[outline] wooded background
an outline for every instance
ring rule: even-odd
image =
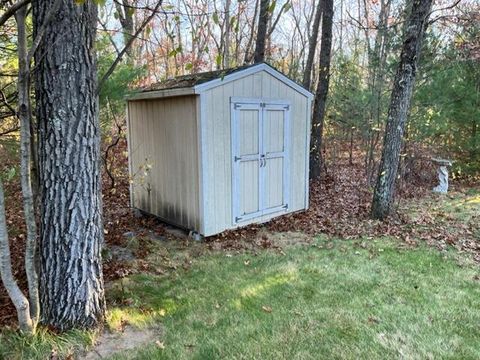
[[[376,182],[372,216],[382,219],[388,214],[395,184],[434,175],[430,157],[442,157],[454,160],[453,176],[464,180],[475,179],[480,171],[480,4],[474,0],[431,1],[357,0],[176,0],[50,1],[2,0],[0,4],[0,175],[9,182],[20,171],[21,190],[26,228],[26,269],[29,292],[29,301],[14,284],[9,264],[7,225],[18,231],[18,223],[4,220],[3,192],[0,186],[0,234],[2,277],[19,312],[26,315],[23,325],[28,328],[37,321],[41,312],[45,323],[61,330],[72,327],[94,327],[101,322],[105,311],[100,251],[103,244],[103,231],[99,157],[105,174],[104,195],[121,198],[117,192],[121,183],[125,199],[125,126],[125,96],[136,89],[176,76],[266,61],[316,94],[312,123],[311,176],[317,180],[320,176],[346,181],[340,176],[336,176],[340,155],[346,153],[349,164],[360,164],[362,171],[354,173],[369,195]],[[40,245],[40,284],[37,277],[35,262],[37,237]],[[88,260],[79,260],[78,249],[88,249]],[[66,198],[73,193],[77,194],[66,211]],[[21,193],[9,184],[8,197]],[[140,174],[128,181],[143,181]],[[91,282],[80,281],[87,274]],[[58,296],[64,299],[61,305],[56,301]],[[319,225],[311,221],[309,229]]]
[[[265,60],[292,78],[314,90],[320,73],[321,21],[322,1],[198,0],[181,0],[164,2],[147,25],[143,24],[157,5],[156,1],[117,0],[100,2],[97,44],[100,80],[131,37],[137,38],[114,72],[105,83],[100,94],[101,120],[106,137],[114,122],[122,123],[124,115],[123,98],[129,90],[179,75],[243,65],[253,60],[259,21],[260,4],[267,3]],[[457,175],[476,174],[479,170],[479,59],[480,18],[478,2],[472,0],[435,2],[420,61],[420,67],[409,118],[404,154],[412,157],[418,147],[429,149],[425,154],[442,156],[456,160],[454,169]],[[380,148],[392,83],[399,57],[403,27],[408,2],[391,0],[367,1],[340,0],[334,3],[330,85],[325,121],[326,148],[332,148],[337,141],[349,141],[362,144],[366,175],[373,182],[376,162],[375,154]],[[14,114],[18,95],[16,91],[17,57],[15,23],[10,20],[0,30],[0,91],[0,141],[7,142],[17,128]]]

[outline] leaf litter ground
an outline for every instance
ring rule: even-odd
[[[293,243],[310,243],[314,236],[320,234],[343,239],[360,239],[366,241],[381,236],[395,237],[402,247],[416,247],[420,240],[443,251],[452,246],[480,263],[480,187],[454,181],[448,195],[434,195],[430,190],[434,185],[435,170],[427,165],[410,172],[415,174],[400,184],[394,213],[386,222],[374,221],[369,218],[369,210],[372,194],[366,183],[361,153],[357,153],[351,165],[346,157],[338,159],[321,180],[310,184],[310,208],[306,211],[281,217],[264,224],[252,225],[205,239],[204,243],[195,245],[198,252],[209,251],[241,252],[271,249],[281,252],[283,246]],[[116,187],[112,189],[105,185],[103,192],[106,251],[104,265],[104,274],[106,281],[122,278],[135,272],[149,271],[162,272],[169,269],[174,270],[178,264],[170,264],[168,256],[164,256],[164,266],[150,269],[151,265],[142,260],[149,254],[150,248],[141,243],[141,238],[150,241],[174,241],[182,247],[191,247],[191,240],[180,236],[153,216],[137,217],[129,207],[129,179],[127,171],[126,145],[123,139],[113,152],[111,169],[116,180]],[[25,234],[20,185],[17,177],[5,183],[7,207],[7,216],[14,272],[22,288],[26,289],[23,261]],[[0,285],[0,326],[15,326],[15,311],[2,285]],[[12,154],[1,154],[7,161],[3,162],[1,171],[5,172],[17,164]],[[128,248],[135,261],[131,261],[111,249]],[[179,266],[188,267],[188,258]],[[104,184],[110,184],[104,172]]]

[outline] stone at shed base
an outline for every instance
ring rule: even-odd
[[[189,233],[189,237],[193,239],[195,241],[199,241],[197,242],[203,241],[204,237],[198,233],[194,231],[190,231]]]

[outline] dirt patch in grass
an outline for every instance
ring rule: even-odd
[[[94,360],[108,358],[116,354],[119,354],[129,350],[137,349],[143,346],[148,345],[157,344],[157,346],[163,346],[159,339],[161,338],[161,331],[158,329],[138,329],[127,325],[122,332],[112,332],[106,331],[98,338],[97,343],[94,348],[87,353],[82,358],[86,360]]]
[[[287,231],[281,232],[271,231],[268,224],[263,225],[254,225],[244,228],[224,233],[214,237],[205,239],[208,249],[215,251],[256,251],[262,249],[267,249],[280,250],[285,246],[298,244],[303,245],[312,243],[314,238],[311,234],[305,233],[298,231]]]
[[[265,231],[266,236],[270,239],[272,239],[273,243],[278,246],[303,245],[308,245],[313,243],[314,237],[310,235],[300,232],[291,231],[283,232],[277,232]]]

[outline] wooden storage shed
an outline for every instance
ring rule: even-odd
[[[219,71],[183,76],[169,80],[137,93],[128,99],[128,134],[130,174],[132,178],[130,193],[132,206],[144,212],[155,215],[168,222],[206,236],[248,224],[264,222],[274,217],[308,208],[309,147],[311,103],[314,95],[266,63]]]

